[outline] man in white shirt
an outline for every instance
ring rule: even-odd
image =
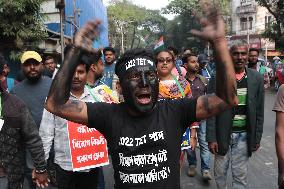
[[[46,110],[44,110],[42,119],[40,127],[40,135],[42,139],[45,153],[45,158],[48,159],[52,144],[54,141],[54,148],[55,156],[54,161],[56,168],[56,178],[58,186],[58,189],[82,189],[91,188],[96,189],[97,187],[100,171],[102,171],[102,168],[98,168],[90,169],[79,172],[73,172],[72,167],[70,148],[69,146],[68,129],[67,127],[68,121],[64,119],[54,115]],[[96,101],[91,93],[93,93],[86,86],[87,77],[87,73],[89,69],[89,65],[82,59],[80,63],[77,67],[72,79],[72,82],[70,94],[70,99],[82,101],[87,102],[94,102]]]

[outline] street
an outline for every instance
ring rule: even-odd
[[[265,114],[263,135],[260,149],[251,157],[249,167],[249,189],[273,189],[277,188],[277,160],[276,156],[274,139],[275,125],[275,113],[271,111],[274,103],[276,93],[274,89],[266,90],[265,99],[265,108],[264,112]],[[181,189],[189,189],[215,189],[216,187],[214,179],[208,183],[204,183],[201,176],[200,171],[200,159],[198,158],[199,163],[198,171],[196,176],[191,178],[186,175],[188,167],[185,160],[181,173]],[[106,189],[112,189],[114,181],[113,180],[113,173],[111,165],[104,167],[105,181],[106,185]],[[228,180],[231,180],[231,175],[229,175]],[[211,169],[211,174],[213,177],[213,172]],[[229,185],[228,189],[232,188]],[[212,168],[213,166],[213,159],[212,161]]]

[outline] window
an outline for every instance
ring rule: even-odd
[[[265,28],[266,28],[270,27],[272,20],[272,16],[265,16]]]
[[[249,17],[248,25],[248,29],[251,30],[252,30],[253,24],[253,18],[251,17]]]
[[[247,18],[243,17],[241,18],[240,19],[240,25],[241,31],[247,30]]]
[[[247,5],[252,4],[252,0],[241,0],[241,5]]]

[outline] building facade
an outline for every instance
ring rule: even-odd
[[[87,21],[91,20],[98,19],[102,21],[100,28],[100,35],[98,39],[94,43],[94,48],[101,48],[105,47],[109,45],[108,38],[108,31],[107,10],[102,1],[103,0],[65,0],[64,19],[64,27],[65,43],[69,43],[73,39],[74,35],[78,29],[84,25]],[[44,43],[40,45],[40,48],[44,48],[46,53],[53,52],[61,53],[60,46],[60,16],[59,9],[55,8],[55,0],[45,0],[42,5],[42,11],[45,16],[44,18],[48,33],[50,37]]]
[[[231,17],[231,34],[230,41],[231,45],[240,40],[245,40],[252,48],[256,48],[261,49],[265,51],[271,51],[275,50],[275,44],[267,39],[262,38],[261,33],[264,32],[265,28],[269,26],[273,20],[273,16],[269,13],[267,9],[264,7],[259,6],[255,0],[232,0],[231,3],[232,16]]]

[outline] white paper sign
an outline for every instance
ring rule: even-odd
[[[0,132],[4,124],[4,120],[2,119],[0,119]]]

